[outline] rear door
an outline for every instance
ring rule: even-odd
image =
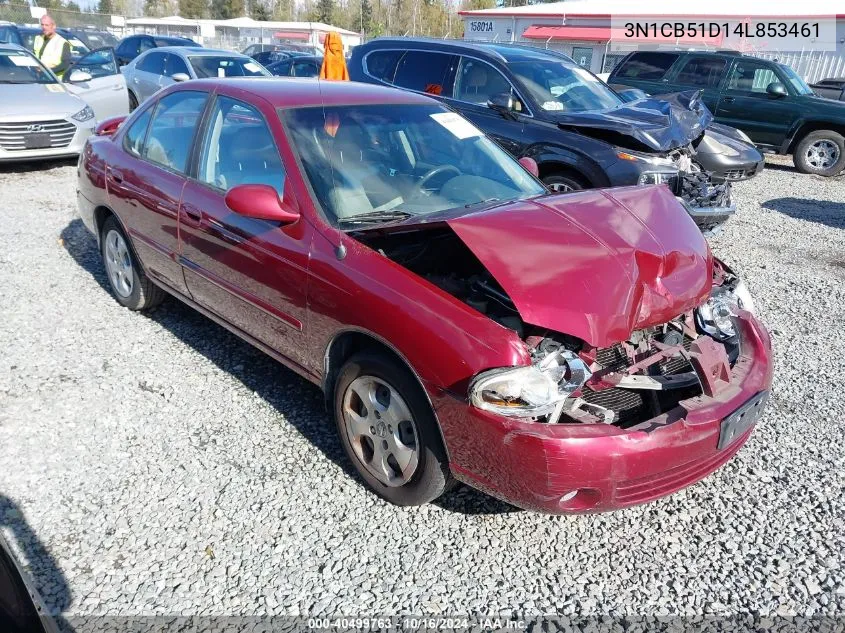
[[[800,105],[796,104],[797,96],[790,94],[785,97],[774,97],[767,94],[767,87],[772,83],[782,83],[790,91],[789,85],[779,73],[775,66],[764,61],[751,58],[739,58],[734,60],[720,97],[718,106],[714,113],[717,121],[742,130],[757,144],[780,146],[800,114]]]
[[[288,226],[235,214],[225,203],[226,192],[234,186],[245,184],[271,185],[295,209],[298,203],[285,194],[285,169],[267,118],[277,116],[272,107],[263,113],[255,106],[224,96],[218,96],[210,111],[195,175],[185,186],[179,218],[182,257],[186,282],[195,301],[223,318],[234,326],[299,364],[304,365],[304,333],[308,256],[312,232],[311,226],[304,218]],[[277,118],[274,125],[281,129]]]
[[[68,90],[82,99],[91,106],[98,121],[114,116],[126,115],[129,111],[129,104],[127,87],[125,77],[120,73],[113,48],[101,48],[87,54],[74,64],[64,76],[64,81]],[[79,82],[70,81],[74,71],[81,71],[91,76],[91,80]]]
[[[615,69],[607,81],[611,84],[620,84],[641,89],[650,95],[671,92],[668,82],[669,71],[678,60],[680,54],[652,51],[642,51],[631,55]]]
[[[711,112],[715,112],[719,104],[720,93],[719,89],[727,74],[728,62],[726,58],[713,55],[689,55],[679,61],[668,77],[667,91],[701,90],[703,100]]]
[[[177,291],[187,295],[187,290],[178,256],[178,211],[195,136],[209,94],[202,91],[179,91],[162,98],[152,107],[146,108],[131,124],[123,138],[123,151],[117,152],[107,171],[107,185],[112,206],[122,221],[148,273]]]
[[[172,76],[178,74],[185,74],[190,78],[192,75],[185,60],[180,56],[169,52],[166,57],[164,70],[160,83],[160,89],[176,83]]]

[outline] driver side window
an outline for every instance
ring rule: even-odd
[[[514,94],[511,85],[505,77],[497,70],[487,63],[474,59],[462,57],[456,78],[454,98],[462,101],[485,106],[493,96],[501,94]]]
[[[282,197],[284,186],[284,168],[272,135],[262,115],[253,107],[230,98],[221,96],[217,99],[210,117],[197,177],[202,182],[224,191],[241,184],[262,184],[273,186]]]

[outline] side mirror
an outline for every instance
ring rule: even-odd
[[[511,94],[509,93],[500,93],[491,96],[486,105],[491,109],[501,112],[505,112],[510,113],[516,110],[516,103]]]
[[[539,177],[539,170],[538,165],[534,159],[530,157],[521,157],[518,161],[521,166],[535,177]]]
[[[68,81],[71,83],[78,83],[90,81],[93,79],[92,75],[90,73],[80,70],[73,70],[68,77]]]
[[[777,98],[782,98],[788,96],[788,93],[786,87],[782,83],[778,82],[772,82],[767,86],[766,91],[769,96]]]
[[[272,186],[260,184],[245,184],[233,187],[225,194],[225,202],[232,211],[246,217],[279,222],[283,224],[292,224],[300,218],[300,214],[283,201]]]
[[[95,130],[95,136],[112,136],[119,128],[127,117],[127,115],[122,116],[112,117],[99,123]]]
[[[176,82],[183,82],[188,81],[190,80],[190,76],[188,74],[184,73],[175,73],[171,78]]]

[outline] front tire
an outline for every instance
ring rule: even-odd
[[[129,113],[133,112],[138,107],[139,103],[137,98],[132,91],[129,91]]]
[[[449,486],[452,480],[434,413],[418,382],[405,366],[385,354],[367,352],[354,355],[341,369],[334,386],[333,405],[336,427],[345,452],[359,474],[373,492],[394,504],[402,506],[422,505],[439,497]]]
[[[830,130],[819,130],[808,134],[799,142],[794,151],[793,158],[796,169],[802,173],[815,174],[825,176],[834,176],[845,169],[845,137],[838,133]]]
[[[560,172],[545,175],[541,180],[553,193],[563,193],[582,190],[588,187],[582,180],[575,176],[568,173]]]
[[[109,216],[104,223],[101,235],[101,254],[112,294],[121,305],[133,311],[150,309],[161,303],[167,294],[150,281],[139,264],[129,245],[128,239],[114,216]]]

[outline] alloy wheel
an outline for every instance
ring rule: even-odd
[[[119,296],[127,298],[132,294],[134,274],[130,254],[123,237],[118,231],[112,230],[107,233],[105,240],[105,265],[112,287]]]
[[[830,140],[825,139],[821,139],[808,146],[806,153],[806,160],[809,165],[815,169],[820,170],[828,169],[837,163],[840,157],[840,149],[837,144]]]
[[[410,409],[398,392],[386,382],[374,376],[365,375],[357,378],[347,387],[342,399],[342,411],[344,426],[352,449],[364,468],[381,483],[390,487],[398,487],[408,483],[415,472],[419,461],[419,444],[417,431]]]
[[[550,190],[557,193],[568,192],[574,191],[573,187],[568,184],[564,183],[552,183],[547,185]]]

